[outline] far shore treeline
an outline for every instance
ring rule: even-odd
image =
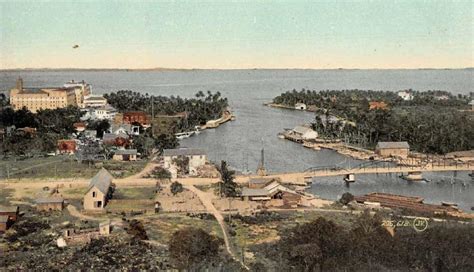
[[[273,103],[293,107],[297,103],[305,103],[316,115],[313,127],[324,138],[337,138],[353,144],[367,148],[374,148],[378,141],[407,141],[410,145],[412,150],[424,153],[439,154],[445,154],[449,152],[474,149],[474,113],[468,110],[472,95],[460,95],[455,96],[445,91],[429,91],[425,92],[406,90],[413,95],[413,100],[405,100],[398,96],[396,92],[386,91],[356,90],[335,90],[313,91],[303,89],[299,91],[294,90],[283,93],[273,99]],[[384,102],[384,106],[370,109],[370,102]]]
[[[28,156],[56,151],[58,139],[70,139],[75,130],[73,124],[79,121],[84,112],[77,107],[73,107],[43,110],[33,113],[25,108],[16,111],[11,108],[7,96],[0,94],[0,127],[4,132],[0,144],[0,155]],[[154,115],[171,115],[186,112],[188,120],[178,129],[183,130],[192,129],[197,125],[205,124],[209,120],[219,118],[228,106],[227,98],[223,98],[219,92],[215,93],[208,92],[205,94],[201,91],[196,93],[194,98],[169,97],[144,95],[137,92],[122,91],[114,92],[105,95],[109,103],[120,112],[135,111],[143,111],[151,115],[151,109],[154,108]],[[149,155],[152,149],[174,148],[178,146],[178,142],[172,133],[153,136],[150,129],[144,133],[134,137],[131,148],[135,148],[143,155]],[[86,129],[97,130],[99,138],[111,125],[107,120],[89,121]],[[13,126],[17,129],[27,127],[36,129],[35,133],[26,133],[22,131],[14,130],[8,133],[8,128]]]

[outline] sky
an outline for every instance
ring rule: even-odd
[[[379,69],[404,68],[457,68],[474,67],[474,18],[473,1],[418,1],[414,0],[400,1],[390,0],[380,1],[181,1],[13,1],[0,0],[0,69],[29,68],[120,68],[137,69],[162,67],[169,68],[234,69],[259,68],[303,68],[326,69],[344,68]]]

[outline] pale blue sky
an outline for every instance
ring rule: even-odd
[[[61,68],[145,68],[158,67],[181,68],[418,68],[460,68],[473,66],[473,22],[474,13],[472,1],[255,1],[177,1],[173,2],[153,1],[50,1],[38,3],[23,1],[0,1],[0,68],[50,67]],[[74,44],[80,45],[79,49],[71,49]]]

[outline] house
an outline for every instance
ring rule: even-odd
[[[36,200],[36,210],[41,211],[54,211],[52,210],[58,211],[62,211],[64,208],[64,198],[59,196],[49,196],[47,197],[41,197],[37,199]]]
[[[474,111],[474,100],[471,100],[469,104],[470,106],[471,104],[471,110]]]
[[[399,91],[397,94],[399,97],[406,101],[410,101],[413,100],[414,96],[413,96],[412,92],[408,91]]]
[[[17,206],[0,206],[0,216],[8,216],[8,217],[11,222],[16,222],[18,218],[19,214],[19,207]]]
[[[98,108],[105,107],[107,104],[107,99],[102,96],[88,96],[84,98],[83,104],[83,108]]]
[[[112,158],[113,160],[122,161],[136,161],[137,159],[137,154],[138,154],[136,149],[120,149],[116,151]]]
[[[276,181],[272,181],[263,188],[242,188],[241,195],[244,200],[257,201],[261,201],[280,200],[280,206],[285,205],[295,207],[301,203],[302,196],[296,192],[292,190],[287,188]]]
[[[206,164],[207,160],[207,156],[205,152],[201,149],[189,148],[180,148],[176,149],[165,149],[163,152],[164,168],[169,170],[171,173],[173,178],[177,178],[177,167],[173,161],[179,157],[187,157],[189,160],[188,166],[188,170],[190,175],[197,175],[198,168]]]
[[[129,140],[129,135],[122,133],[116,134],[108,133],[104,133],[102,138],[103,144],[107,145],[120,146],[122,147],[128,145],[130,141]]]
[[[396,157],[407,158],[409,154],[409,144],[406,142],[378,142],[376,146],[375,153],[383,157]]]
[[[83,132],[86,128],[86,124],[83,122],[78,122],[73,124],[74,129],[78,132]]]
[[[295,105],[295,109],[300,110],[306,110],[307,108],[306,104],[302,103],[296,103]]]
[[[92,139],[96,139],[97,135],[97,130],[86,130],[88,129],[84,130],[84,136],[87,138]]]
[[[369,104],[369,110],[384,110],[388,109],[388,105],[385,102],[381,101],[370,101]]]
[[[146,128],[151,126],[150,117],[149,115],[144,112],[134,111],[136,112],[127,112],[123,114],[123,119],[122,119],[124,124],[132,124],[137,123]]]
[[[250,178],[248,183],[248,187],[251,189],[259,189],[263,188],[269,184],[271,182],[275,180],[276,179],[271,178],[267,178],[261,177],[263,178]]]
[[[85,111],[85,113],[81,118],[82,121],[93,120],[112,120],[117,113],[116,109],[109,105],[104,105],[106,106],[95,108],[89,108],[81,111]]]
[[[436,95],[434,98],[439,101],[444,100],[449,100],[449,96],[447,95]]]
[[[98,239],[98,238],[110,235],[112,228],[110,221],[107,221],[100,223],[98,227],[85,229],[65,229],[63,235],[57,239],[57,246],[61,248],[68,246],[75,245],[81,245],[89,243],[94,239]]]
[[[314,140],[318,137],[318,133],[312,129],[308,127],[304,126],[296,126],[292,131],[294,134],[304,140]]]
[[[140,133],[140,127],[135,125],[129,124],[123,123],[125,124],[112,124],[109,130],[110,133],[117,134],[117,135],[121,133],[123,134],[134,135],[139,135]]]
[[[84,210],[89,211],[103,211],[111,195],[113,177],[106,169],[102,168],[91,180],[87,191],[84,196],[83,200],[83,204]]]
[[[37,130],[36,128],[28,127],[24,127],[22,128],[18,128],[15,130],[24,134],[22,135],[27,135],[32,137],[36,136]]]
[[[76,152],[77,148],[75,140],[71,140],[63,139],[62,140],[58,140],[57,144],[58,148],[58,153],[63,154],[73,154]]]
[[[0,215],[0,233],[5,232],[10,227],[12,223],[8,216],[4,215]]]

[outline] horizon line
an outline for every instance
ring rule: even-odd
[[[468,67],[448,68],[450,67],[438,68],[423,67],[415,68],[342,68],[344,67],[336,68],[171,68],[165,67],[143,68],[61,68],[53,67],[31,68],[0,68],[0,72],[17,71],[23,71],[46,70],[93,70],[104,71],[108,70],[141,71],[150,71],[171,70],[169,71],[178,70],[190,71],[197,70],[238,70],[467,70],[474,69],[474,65],[473,67]]]

